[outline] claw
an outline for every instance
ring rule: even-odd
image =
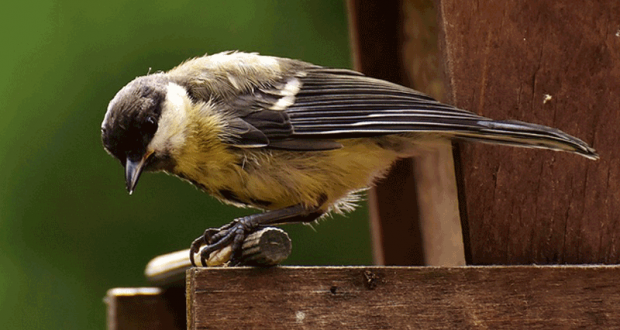
[[[201,258],[208,259],[212,252],[219,250],[225,247],[231,243],[234,239],[234,236],[232,236],[236,233],[233,231],[229,231],[225,236],[220,239],[218,239],[215,243],[204,246],[200,251]],[[218,233],[219,234],[222,232]]]
[[[206,266],[210,264],[209,260],[214,252],[230,246],[232,250],[232,259],[236,260],[239,256],[243,242],[248,233],[254,230],[241,221],[236,220],[217,229],[212,228],[205,230],[204,234],[193,241],[190,248],[190,260],[193,266],[196,266],[194,258],[196,254],[199,254],[202,266]]]
[[[189,250],[190,256],[190,261],[193,267],[196,267],[195,258],[194,259],[195,254],[199,252],[203,242],[205,241],[204,236],[200,236],[192,242],[192,243]]]
[[[207,229],[204,234],[193,242],[190,249],[190,256],[192,264],[195,266],[193,259],[196,253],[200,253],[202,266],[205,266],[207,263],[205,258],[209,258],[211,253],[230,244],[232,250],[231,263],[236,262],[240,256],[243,242],[248,234],[264,226],[273,225],[278,225],[286,223],[301,222],[307,223],[315,220],[324,213],[318,206],[311,209],[301,203],[281,209],[269,211],[263,213],[250,215],[245,217],[239,218],[217,229]],[[204,241],[205,245],[201,251],[200,247]],[[317,204],[321,205],[326,201],[322,201]]]
[[[239,259],[241,253],[242,245],[247,235],[252,232],[263,226],[272,225],[283,224],[285,220],[294,220],[293,217],[301,217],[291,222],[309,222],[314,220],[324,213],[318,209],[310,211],[304,205],[298,204],[286,208],[248,216],[237,219],[217,229],[207,229],[202,236],[196,239],[192,244],[190,250],[190,258],[193,265],[196,252],[200,254],[202,266],[206,266],[208,260],[213,252],[230,245],[232,252],[231,260],[235,261]],[[204,242],[205,246],[201,247]]]
[[[205,231],[202,237],[201,237],[205,243],[206,244],[211,244],[213,241],[213,237],[216,236],[219,231],[220,233],[220,229],[210,228],[206,230]]]

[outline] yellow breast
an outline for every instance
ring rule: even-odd
[[[191,150],[178,160],[177,173],[193,182],[204,190],[218,198],[237,205],[244,204],[264,209],[278,209],[297,204],[302,204],[312,207],[320,206],[324,211],[340,200],[345,199],[354,191],[370,186],[376,178],[382,176],[397,157],[395,152],[381,148],[371,139],[340,140],[344,147],[337,150],[302,152],[262,149],[209,148],[209,150]]]

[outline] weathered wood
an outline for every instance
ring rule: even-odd
[[[115,288],[108,291],[104,300],[107,305],[107,330],[129,330],[138,329],[163,330],[186,329],[186,314],[183,289],[179,288],[173,289],[163,290],[159,288]]]
[[[274,227],[268,227],[251,234],[246,239],[243,244],[242,249],[241,263],[244,265],[261,266],[271,266],[276,265],[283,261],[290,255],[292,247],[291,241],[287,233],[282,229]]]
[[[440,19],[440,42],[451,102],[462,108],[496,119],[516,119],[556,127],[576,136],[593,145],[602,157],[597,163],[571,154],[463,143],[459,159],[462,167],[461,198],[462,217],[467,223],[471,258],[468,262],[479,264],[620,263],[620,149],[617,144],[620,139],[620,16],[620,2],[599,0],[592,1],[564,0],[551,2],[520,0],[465,3],[455,0],[436,0]]]
[[[464,265],[464,257],[451,145],[448,143],[433,153],[420,155],[415,161],[410,159],[398,161],[386,178],[370,191],[369,198],[374,259],[376,264],[389,265]],[[367,75],[414,87],[436,97],[441,96],[441,84],[437,62],[437,41],[435,17],[431,0],[399,1],[367,1],[349,0],[348,4],[351,36],[355,68]]]
[[[284,230],[274,227],[266,227],[247,236],[243,243],[240,260],[240,265],[246,265],[266,267],[276,265],[284,260],[290,255],[292,247],[291,241],[288,235]],[[145,271],[145,276],[153,285],[166,286],[182,286],[185,282],[185,271],[191,267],[189,256],[189,249],[175,252],[155,257],[147,265]],[[207,263],[209,267],[221,266],[227,263],[231,256],[231,250],[229,246],[219,251],[212,253]],[[199,256],[195,256],[195,263],[200,266],[200,260]]]
[[[279,267],[267,269],[239,268],[194,268],[188,271],[187,285],[188,329],[426,329],[524,329],[620,328],[620,285],[617,280],[620,276],[620,266],[520,266],[504,267],[463,267],[447,268],[425,267]]]

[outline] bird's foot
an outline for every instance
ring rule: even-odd
[[[228,246],[231,246],[232,254],[229,264],[233,265],[237,264],[239,255],[240,255],[243,242],[248,234],[256,230],[259,226],[254,222],[251,216],[236,219],[230,223],[219,228],[210,228],[205,230],[204,234],[193,241],[190,248],[190,260],[193,266],[196,266],[194,256],[200,254],[200,262],[202,266],[207,266],[207,261],[212,253]]]

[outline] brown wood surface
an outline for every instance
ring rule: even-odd
[[[461,265],[465,263],[451,145],[448,143],[434,152],[420,155],[416,160],[408,159],[398,161],[386,178],[369,192],[369,203],[375,265]],[[439,98],[443,95],[443,84],[441,80],[438,59],[436,14],[431,0],[383,1],[370,1],[348,0],[352,46],[355,69],[368,75],[412,87]]]
[[[517,266],[503,267],[462,267],[448,268],[426,267],[280,267],[268,269],[236,268],[194,269],[188,271],[187,296],[189,329],[526,329],[620,329],[620,285],[617,280],[620,276],[620,266]]]
[[[456,106],[496,119],[516,119],[555,127],[584,140],[597,149],[602,159],[596,162],[571,154],[483,145],[463,144],[459,158],[462,167],[461,196],[461,216],[468,226],[471,264],[620,263],[620,108],[620,2],[603,0],[585,2],[578,0],[542,1],[517,0],[509,1],[478,1],[436,0],[440,24],[440,41],[448,86],[448,95]]]
[[[465,264],[465,255],[458,200],[458,192],[456,182],[452,143],[446,140],[444,144],[437,144],[433,150],[428,150],[414,158],[413,165],[419,212],[419,224],[425,265],[438,266],[459,266]],[[401,0],[401,9],[403,22],[401,28],[404,36],[401,45],[402,61],[408,80],[408,85],[439,100],[444,98],[444,84],[441,71],[438,44],[437,14],[432,0]]]
[[[292,247],[291,240],[286,232],[280,228],[272,227],[266,227],[247,236],[242,246],[241,265],[259,266],[273,266],[278,264],[285,260],[290,255]]]
[[[131,330],[138,329],[161,330],[176,330],[186,329],[186,324],[185,320],[186,314],[183,288],[176,288],[164,290],[159,288],[150,287],[148,288],[120,288],[110,289],[106,295],[105,300],[107,307],[107,330]]]
[[[419,220],[419,212],[412,159],[398,161],[385,179],[368,193],[373,246],[373,256],[376,265],[424,265],[424,260]],[[369,76],[401,84],[407,83],[405,69],[402,64],[402,15],[400,1],[396,0],[377,1],[347,0],[352,49],[355,69]]]

